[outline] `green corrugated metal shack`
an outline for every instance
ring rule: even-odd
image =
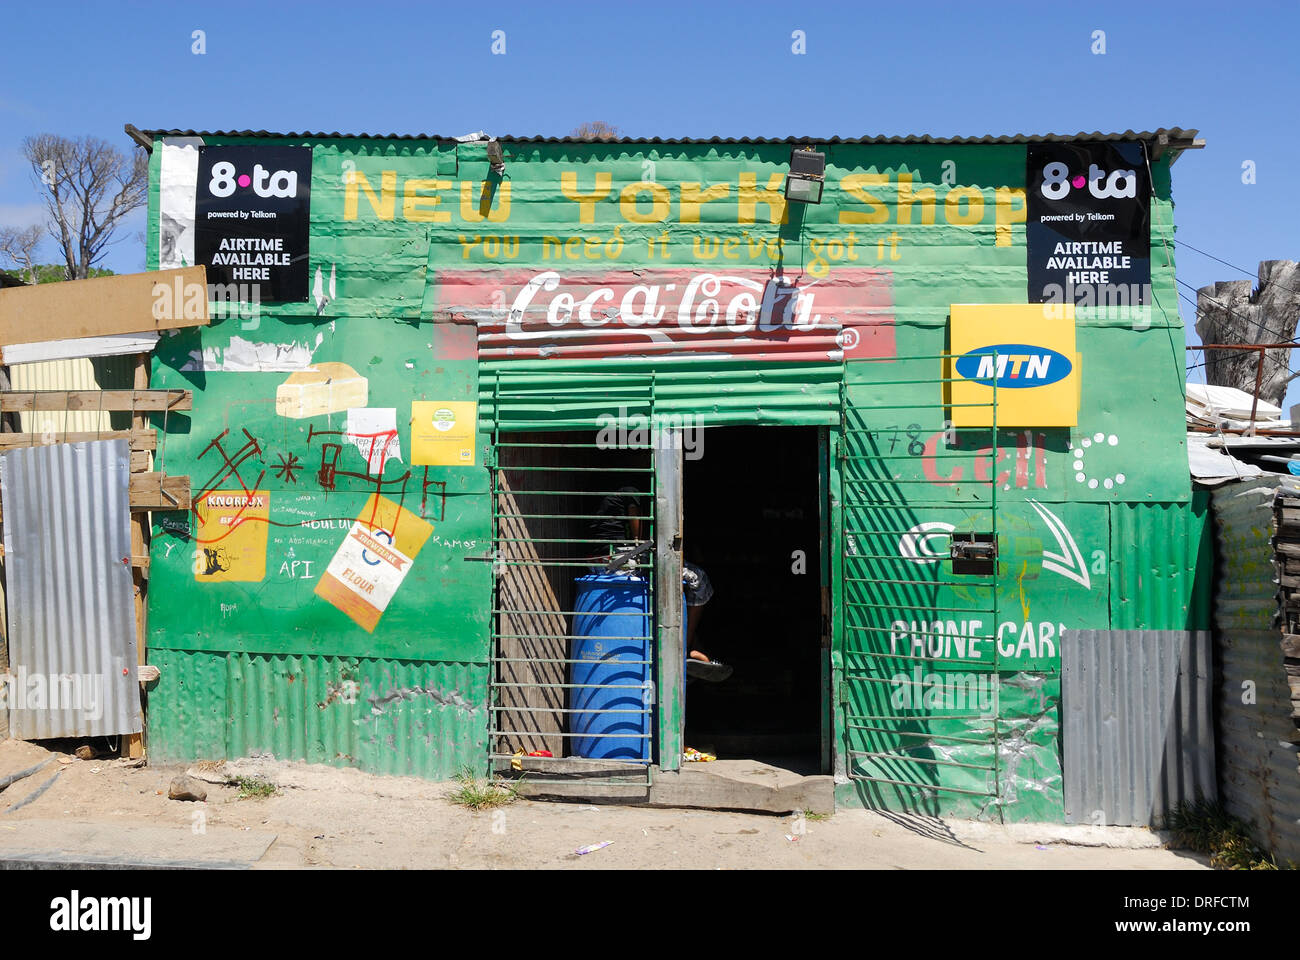
[[[659,590],[655,682],[645,700],[658,768],[676,769],[685,745],[835,776],[836,803],[1021,820],[1066,820],[1061,734],[1062,632],[1193,631],[1204,626],[1195,584],[1205,513],[1190,491],[1184,435],[1183,338],[1174,273],[1171,167],[1195,131],[935,139],[611,140],[130,130],[151,148],[149,267],[200,261],[230,283],[296,273],[269,296],[234,289],[211,325],[162,338],[152,366],[152,386],[193,390],[193,414],[158,418],[161,470],[192,477],[193,510],[153,516],[148,657],[162,672],[148,699],[149,751],[160,760],[263,754],[436,778],[503,765],[518,751],[566,753],[566,620],[598,497],[631,482],[658,526],[646,576],[671,581],[683,556],[705,567],[716,587],[694,644],[737,668],[725,684],[681,683],[681,616]],[[256,213],[205,213],[288,194],[276,164],[295,164],[310,193],[299,239],[264,246],[221,239],[257,234]],[[1081,211],[1065,225],[1102,242],[1042,249],[1041,203],[1066,193]],[[792,147],[825,157],[821,202],[786,202]],[[1079,295],[1140,271],[1149,257],[1149,282],[1128,302]],[[1043,271],[1078,283],[1052,314]],[[1102,212],[1129,184],[1128,225]],[[1129,181],[1109,179],[1105,161],[1129,165]],[[612,451],[608,429],[634,434]],[[1106,244],[1131,226],[1127,247]]]

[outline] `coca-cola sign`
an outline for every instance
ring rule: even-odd
[[[893,356],[893,312],[888,271],[864,269],[836,271],[826,278],[786,278],[766,270],[684,270],[621,271],[593,276],[589,273],[446,271],[437,275],[437,313],[474,320],[478,327],[479,356],[484,359],[568,357],[717,355],[762,360],[837,360]]]

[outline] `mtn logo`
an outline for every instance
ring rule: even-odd
[[[1068,377],[1073,367],[1072,361],[1064,355],[1048,348],[1021,344],[997,344],[970,350],[957,359],[955,366],[957,376],[986,385],[995,385],[999,388],[1023,388],[1044,386],[1058,382]]]

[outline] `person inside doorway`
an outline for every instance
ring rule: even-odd
[[[620,557],[634,561],[648,551],[650,543],[642,538],[649,532],[641,502],[647,495],[632,486],[625,486],[603,498],[592,523],[592,532],[598,548],[597,555],[606,559],[605,572],[618,569]],[[713,586],[703,568],[687,561],[683,566],[682,578],[687,617],[685,645],[687,651],[686,672],[689,677],[715,682],[726,680],[733,673],[733,667],[712,659],[696,647],[696,636],[703,609],[713,595]]]
[[[697,649],[695,640],[699,623],[705,606],[713,595],[713,585],[704,570],[694,563],[684,562],[682,576],[685,598],[687,618],[686,647],[688,654],[686,665],[686,676],[716,682],[726,680],[733,673],[733,667],[712,659]]]

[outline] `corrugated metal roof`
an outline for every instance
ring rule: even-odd
[[[939,144],[948,145],[1086,141],[1090,142],[1167,140],[1178,149],[1193,148],[1197,130],[1174,127],[1145,131],[1127,130],[1121,133],[1097,131],[1068,134],[1047,133],[1041,134],[1018,133],[1002,135],[936,137],[928,134],[895,136],[867,135],[856,137],[820,137],[816,136],[676,138],[646,137],[621,137],[608,140],[586,140],[574,137],[520,136],[500,135],[497,140],[518,143],[677,144]],[[406,140],[456,142],[458,137],[432,134],[313,132],[276,132],[264,130],[201,131],[190,129],[153,129],[141,131],[149,137],[190,137],[320,139],[357,139]]]
[[[16,679],[10,686],[12,735],[22,740],[123,734],[141,731],[133,584],[128,559],[131,554],[127,440],[118,439],[15,449],[0,456],[0,480],[4,501],[4,533],[9,613],[10,670]]]

